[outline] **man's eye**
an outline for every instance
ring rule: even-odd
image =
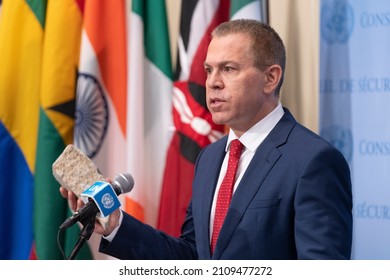
[[[210,74],[212,71],[212,69],[210,68],[206,68],[204,69],[206,73],[206,74]]]
[[[233,70],[233,68],[228,66],[226,66],[222,69],[226,72],[229,72]]]

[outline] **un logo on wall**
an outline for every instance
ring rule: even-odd
[[[341,44],[347,42],[352,32],[354,24],[354,15],[352,6],[346,1],[342,0],[334,0],[332,1],[325,1],[325,3],[321,9],[321,37],[329,44],[339,43]]]
[[[100,85],[98,80],[91,75],[83,73],[78,73],[76,97],[75,128],[74,140],[77,147],[85,153],[88,157],[93,158],[100,149],[102,143],[107,131],[109,116],[109,112],[106,98]]]
[[[324,138],[339,150],[340,150],[348,162],[349,163],[350,163],[352,159],[353,149],[353,140],[352,133],[350,129],[347,129],[339,125],[331,125],[321,130],[321,136]]]

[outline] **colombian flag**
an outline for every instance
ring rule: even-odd
[[[43,46],[46,5],[45,1],[4,1],[2,5],[0,27],[0,165],[0,177],[2,181],[0,188],[0,204],[2,208],[0,215],[0,238],[2,242],[0,249],[0,259],[28,259],[33,241],[33,189],[34,180],[39,112],[40,75],[42,66]]]

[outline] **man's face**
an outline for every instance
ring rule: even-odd
[[[212,115],[213,121],[217,124],[224,124],[230,126],[236,133],[241,134],[247,130],[261,119],[268,113],[267,96],[263,91],[267,78],[264,72],[255,67],[254,63],[250,50],[250,39],[247,35],[239,34],[232,34],[227,36],[213,38],[209,46],[207,56],[204,64],[207,75],[206,86],[206,98],[208,108]]]

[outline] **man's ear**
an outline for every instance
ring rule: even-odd
[[[276,64],[269,66],[265,71],[266,79],[267,81],[264,87],[264,92],[270,94],[268,93],[273,93],[277,87],[281,79],[282,75],[282,70],[280,66]]]

